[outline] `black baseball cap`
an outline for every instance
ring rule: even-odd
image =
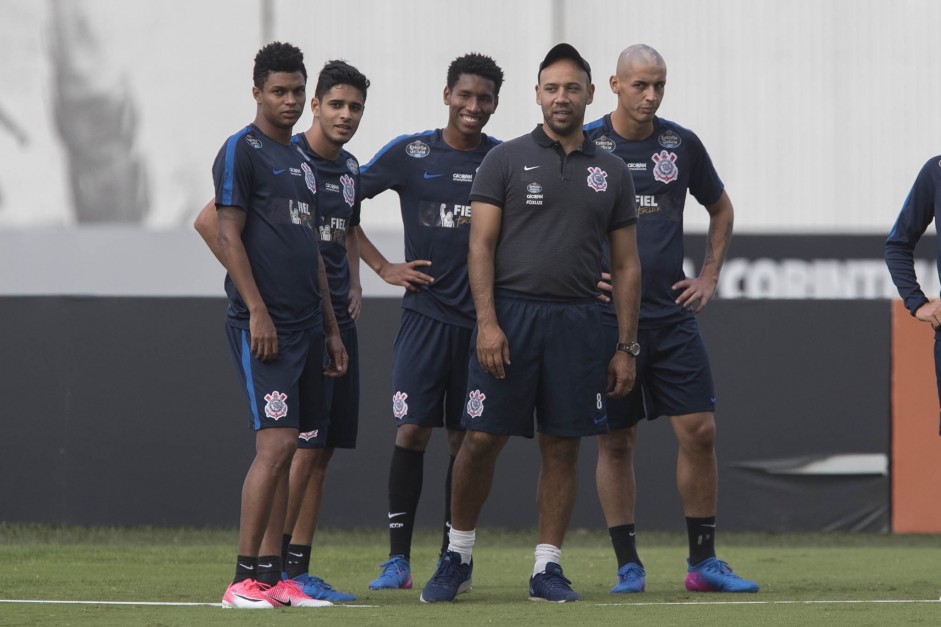
[[[578,52],[573,46],[567,43],[559,43],[552,48],[547,54],[539,66],[539,70],[537,74],[537,83],[544,68],[561,59],[569,59],[575,62],[586,71],[590,84],[591,82],[591,69],[589,64]]]

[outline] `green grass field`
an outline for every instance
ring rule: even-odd
[[[298,608],[264,611],[228,610],[206,605],[168,605],[174,603],[218,603],[234,569],[235,530],[58,527],[0,524],[0,625],[175,625],[232,624],[429,625],[600,625],[607,624],[666,625],[825,625],[830,626],[941,625],[941,568],[938,563],[941,540],[938,536],[890,536],[862,534],[719,534],[720,553],[739,573],[762,584],[759,594],[690,594],[683,589],[685,535],[656,533],[641,535],[640,548],[648,574],[646,594],[611,596],[615,566],[606,533],[572,530],[563,551],[563,567],[584,601],[563,605],[529,602],[526,588],[533,558],[534,532],[480,529],[478,533],[473,589],[451,604],[425,605],[417,600],[422,586],[433,570],[439,537],[427,531],[417,534],[412,561],[415,589],[375,592],[367,589],[387,551],[384,531],[325,529],[317,533],[312,570],[340,589],[358,595],[356,603],[324,608]]]

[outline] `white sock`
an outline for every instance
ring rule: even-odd
[[[535,551],[535,562],[533,575],[539,574],[545,572],[546,566],[550,561],[560,565],[561,555],[561,549],[549,544],[537,544]]]
[[[476,530],[464,531],[457,530],[452,527],[449,531],[449,542],[448,551],[453,551],[459,553],[461,557],[462,564],[470,564],[472,557],[472,553],[476,538]]]

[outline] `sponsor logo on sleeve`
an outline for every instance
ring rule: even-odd
[[[262,148],[262,142],[250,134],[245,136],[245,141],[251,146],[256,149]]]
[[[609,152],[613,152],[615,148],[615,142],[611,139],[604,135],[602,135],[594,140],[594,144],[601,149]]]
[[[356,159],[350,157],[346,162],[346,166],[350,173],[354,175],[359,174],[359,165]]]
[[[407,155],[414,158],[426,158],[430,153],[430,147],[419,139],[406,146],[405,150]]]
[[[658,143],[663,147],[669,149],[675,148],[681,145],[682,141],[678,134],[671,130],[667,130],[658,137]]]

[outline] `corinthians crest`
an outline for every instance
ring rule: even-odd
[[[286,403],[287,395],[279,392],[277,390],[265,395],[264,399],[266,400],[265,411],[266,416],[274,420],[278,420],[288,414],[288,407]]]
[[[588,186],[595,190],[597,192],[604,192],[607,188],[606,176],[608,176],[606,172],[599,167],[589,167],[588,169],[589,175],[587,179]]]
[[[351,207],[354,205],[355,197],[354,179],[350,176],[345,174],[340,179],[340,183],[342,184],[344,201]]]
[[[401,419],[408,413],[408,404],[405,402],[408,396],[405,392],[397,391],[393,397],[393,414],[396,419]]]
[[[674,164],[678,156],[674,153],[663,150],[659,153],[652,154],[652,159],[655,164],[653,173],[656,180],[665,183],[670,183],[678,178],[678,167]]]
[[[469,392],[469,399],[466,406],[466,411],[471,418],[479,418],[482,414],[484,410],[484,406],[483,402],[486,397],[479,389]]]

